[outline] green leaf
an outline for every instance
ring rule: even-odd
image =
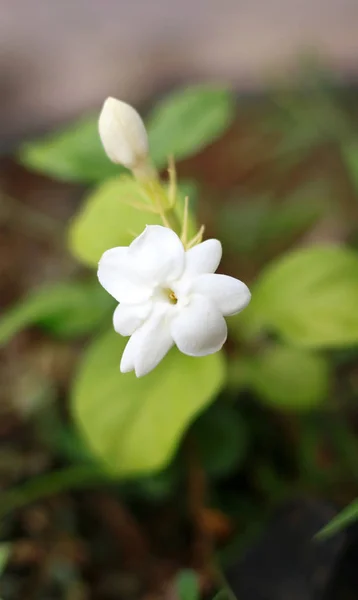
[[[266,403],[274,408],[287,410],[300,411],[310,410],[320,405],[327,399],[329,386],[329,370],[327,362],[323,357],[300,349],[287,346],[276,345],[268,348],[252,361],[249,376],[249,385],[260,397]]]
[[[98,115],[87,116],[68,126],[61,131],[47,135],[37,141],[27,142],[20,149],[18,156],[21,163],[31,169],[60,180],[89,183],[99,182],[113,175],[118,174],[121,168],[110,161],[105,153],[101,143],[98,131]]]
[[[12,549],[12,543],[2,543],[4,542],[0,543],[0,576],[1,576],[5,569]]]
[[[137,202],[144,202],[143,193],[139,185],[135,180],[128,177],[116,177],[110,179],[96,188],[85,200],[79,212],[71,222],[68,232],[68,241],[70,250],[77,259],[90,266],[96,266],[103,252],[113,247],[129,245],[135,236],[139,234],[144,229],[145,225],[157,224],[161,221],[158,215],[148,212],[143,212],[129,205],[127,201],[133,200]]]
[[[235,113],[235,104],[233,95],[228,90],[206,85],[201,85],[178,91],[165,98],[155,109],[149,119],[148,130],[152,158],[157,167],[161,168],[167,164],[168,156],[172,154],[178,160],[196,153],[223,133],[233,120]],[[88,183],[98,183],[125,170],[109,160],[103,149],[98,132],[98,114],[86,116],[66,127],[61,131],[49,134],[37,140],[24,143],[18,154],[19,161],[30,169],[61,180]]]
[[[179,600],[199,600],[200,596],[200,593],[198,577],[194,571],[189,569],[183,569],[177,576],[175,581],[175,585],[177,594]]]
[[[247,310],[243,313],[242,322],[252,334],[262,328],[274,329],[286,339],[295,344],[310,348],[335,347],[352,345],[358,342],[358,313],[357,309],[358,287],[358,256],[355,252],[343,247],[324,246],[299,249],[277,260],[266,268],[252,290],[252,300]]]
[[[350,525],[358,519],[358,499],[356,499],[346,507],[337,515],[325,526],[323,527],[315,537],[320,540],[321,539],[325,539],[339,532]]]
[[[358,139],[354,138],[344,143],[341,147],[342,155],[349,177],[356,192],[358,195]]]
[[[221,240],[233,251],[248,254],[256,251],[263,255],[267,252],[267,245],[285,242],[290,242],[313,225],[329,207],[327,201],[327,186],[318,180],[302,186],[299,190],[291,194],[278,204],[275,198],[268,196],[255,196],[247,198],[242,202],[224,206],[220,212],[218,226]]]
[[[79,466],[73,466],[32,478],[24,483],[14,487],[7,491],[2,493],[0,500],[0,516],[4,516],[10,512],[21,508],[39,500],[61,493],[70,489],[79,489],[87,487],[91,487],[99,484],[108,483],[112,481],[107,474],[96,465],[81,465]]]
[[[174,92],[157,105],[150,116],[147,125],[151,155],[155,164],[159,167],[165,166],[170,155],[174,156],[175,160],[181,160],[197,153],[224,133],[234,120],[236,109],[234,96],[229,90],[209,85],[198,85]]]
[[[217,402],[201,415],[192,427],[192,432],[198,446],[202,464],[209,476],[216,477],[224,477],[230,474],[245,458],[248,445],[248,433],[246,425],[239,413],[230,405],[221,402]]]
[[[77,376],[72,395],[73,412],[77,424],[93,451],[107,466],[110,471],[121,477],[150,473],[165,467],[173,455],[185,430],[198,413],[213,401],[224,381],[225,372],[223,355],[219,353],[201,358],[190,358],[173,349],[157,368],[147,376],[137,379],[133,373],[121,374],[119,370],[120,359],[127,340],[111,331],[94,342],[85,355]]]
[[[133,482],[134,491],[136,496],[151,502],[157,503],[158,501],[162,501],[168,498],[173,492],[178,484],[181,474],[180,469],[174,460],[167,468],[151,475],[137,478]]]
[[[97,266],[99,260],[104,251],[116,246],[127,246],[133,241],[134,237],[142,232],[146,225],[162,223],[159,215],[149,212],[143,212],[129,205],[127,201],[146,202],[146,198],[140,184],[130,177],[123,176],[110,179],[94,190],[85,201],[80,211],[73,219],[68,232],[68,241],[71,252],[80,261],[92,267]],[[182,213],[181,192],[179,188],[178,209],[178,214]],[[189,189],[194,190],[193,185]],[[192,222],[191,231],[194,227]]]
[[[113,299],[105,293],[97,281],[89,282],[74,282],[62,283],[40,289],[32,292],[28,297],[5,313],[0,320],[0,345],[5,344],[20,331],[32,325],[38,325],[61,337],[74,337],[86,334],[96,329],[110,313],[114,304]]]

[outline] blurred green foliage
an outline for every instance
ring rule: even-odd
[[[280,179],[281,196],[268,177],[266,194],[255,187],[220,196],[216,212],[208,210],[210,229],[222,240],[225,253],[234,258],[228,268],[249,273],[252,302],[242,314],[228,319],[230,341],[226,352],[195,360],[173,350],[155,371],[141,380],[119,373],[119,360],[126,341],[111,331],[89,341],[70,394],[76,433],[57,432],[47,442],[57,455],[75,466],[49,480],[34,482],[5,500],[6,512],[49,492],[98,481],[120,481],[122,495],[158,501],[173,495],[182,476],[186,442],[192,442],[210,485],[210,500],[224,508],[232,505],[219,484],[231,475],[242,471],[250,487],[275,503],[300,486],[310,491],[315,484],[325,490],[337,484],[342,469],[353,478],[358,458],[354,432],[334,418],[331,428],[321,418],[357,398],[358,387],[353,376],[340,375],[358,359],[358,254],[341,239],[329,245],[307,235],[328,218],[348,221],[354,231],[354,211],[344,212],[336,192],[345,186],[332,184],[335,167],[322,174],[311,173],[302,184],[301,178],[294,191]],[[102,253],[112,246],[127,245],[148,224],[160,222],[156,214],[138,212],[131,203],[147,201],[139,185],[128,177],[128,173],[109,162],[98,139],[97,116],[79,121],[61,132],[21,147],[19,160],[32,169],[63,180],[94,184],[68,228],[68,245],[75,259],[94,269]],[[315,150],[335,144],[353,195],[358,193],[358,142],[348,116],[337,103],[337,95],[313,77],[306,91],[278,90],[269,97],[270,115],[261,121],[263,135],[273,132],[279,141],[271,147],[279,175],[310,157]],[[234,94],[216,86],[197,86],[174,92],[157,104],[147,120],[153,162],[162,169],[170,154],[178,161],[196,155],[221,136],[234,121],[237,107]],[[24,328],[37,325],[60,337],[90,336],[103,326],[107,332],[114,303],[95,281],[84,282],[71,281],[35,292],[0,318],[0,343],[4,343]],[[262,508],[257,509],[239,495],[235,516],[241,524],[242,540],[262,519]],[[199,595],[192,572],[183,572],[177,583],[179,598],[193,600]],[[332,534],[357,516],[356,502],[321,533]],[[293,429],[298,443],[283,475],[274,460],[293,452],[285,446]],[[271,429],[271,413],[290,420],[290,434]],[[183,211],[183,196],[200,197],[200,185],[189,190],[180,186],[179,211]],[[326,451],[327,443],[336,456],[332,465]],[[292,470],[291,459],[300,474],[288,478]],[[337,394],[338,378],[342,386]]]
[[[101,324],[105,323],[114,308],[114,300],[101,289],[94,280],[85,282],[76,281],[61,283],[34,291],[26,298],[12,308],[0,318],[0,346],[5,344],[20,331],[30,326],[37,325],[59,337],[72,338],[91,333],[98,329]]]
[[[187,569],[180,572],[176,578],[175,583],[176,592],[179,600],[200,600],[200,591],[198,577],[194,571]]]

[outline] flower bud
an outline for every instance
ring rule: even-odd
[[[99,132],[103,146],[109,158],[115,163],[121,164],[131,170],[136,169],[144,162],[146,162],[148,155],[148,139],[145,127],[141,118],[135,109],[129,105],[109,96],[104,103],[99,119]]]

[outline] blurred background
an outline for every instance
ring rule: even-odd
[[[1,38],[1,129],[6,140],[42,129],[71,117],[87,109],[100,106],[106,96],[119,94],[121,98],[138,105],[157,96],[171,86],[198,80],[223,81],[239,90],[262,90],[273,77],[295,71],[300,53],[314,52],[343,79],[357,76],[358,41],[357,36],[358,7],[355,0],[301,0],[238,1],[234,0],[196,0],[178,3],[170,0],[136,0],[129,2],[122,0],[79,0],[58,2],[54,0],[3,0],[1,4],[0,34]]]
[[[2,314],[0,321],[0,600],[210,600],[226,578],[238,600],[347,600],[357,598],[358,533],[356,525],[319,545],[312,542],[313,536],[343,508],[358,496],[358,351],[356,341],[357,269],[336,267],[332,277],[329,259],[310,261],[288,287],[288,303],[296,306],[300,326],[300,306],[307,302],[307,327],[284,330],[286,321],[248,341],[240,320],[232,320],[226,349],[227,379],[218,398],[208,409],[191,420],[170,464],[160,473],[110,482],[76,430],[70,396],[84,350],[111,319],[113,304],[101,294],[93,273],[100,245],[107,249],[107,228],[120,221],[106,179],[118,173],[101,149],[95,124],[104,99],[111,95],[133,104],[144,117],[157,144],[155,162],[164,178],[169,145],[162,102],[193,87],[194,102],[181,101],[171,134],[182,139],[208,113],[209,122],[195,148],[180,154],[177,164],[179,179],[185,184],[200,222],[206,223],[206,235],[221,238],[224,250],[223,270],[254,286],[271,261],[284,259],[289,252],[329,243],[355,254],[358,244],[358,0],[180,0],[2,0],[0,11],[0,303]],[[309,304],[316,291],[303,279],[312,264],[325,295],[314,316]],[[283,342],[298,333],[309,337],[308,352]],[[104,224],[97,247],[92,243],[102,216]],[[56,287],[54,293],[35,294],[46,284]],[[211,95],[196,87],[202,82],[214,87]],[[183,117],[195,107],[190,128]],[[320,335],[337,337],[332,348]],[[329,326],[320,328],[321,313]]]

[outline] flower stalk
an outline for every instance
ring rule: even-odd
[[[188,199],[185,200],[183,220],[179,217],[177,207],[177,182],[175,165],[173,157],[169,158],[168,172],[169,176],[169,187],[166,189],[150,159],[148,137],[143,121],[135,109],[127,104],[109,97],[104,103],[99,120],[99,131],[103,146],[109,158],[117,164],[121,164],[130,169],[134,177],[138,182],[150,203],[151,209],[146,205],[133,201],[128,201],[134,208],[145,211],[156,212],[160,217],[164,226],[169,228],[179,235],[185,248],[189,248],[202,241],[203,233],[203,226],[192,239],[188,241],[189,203]]]

